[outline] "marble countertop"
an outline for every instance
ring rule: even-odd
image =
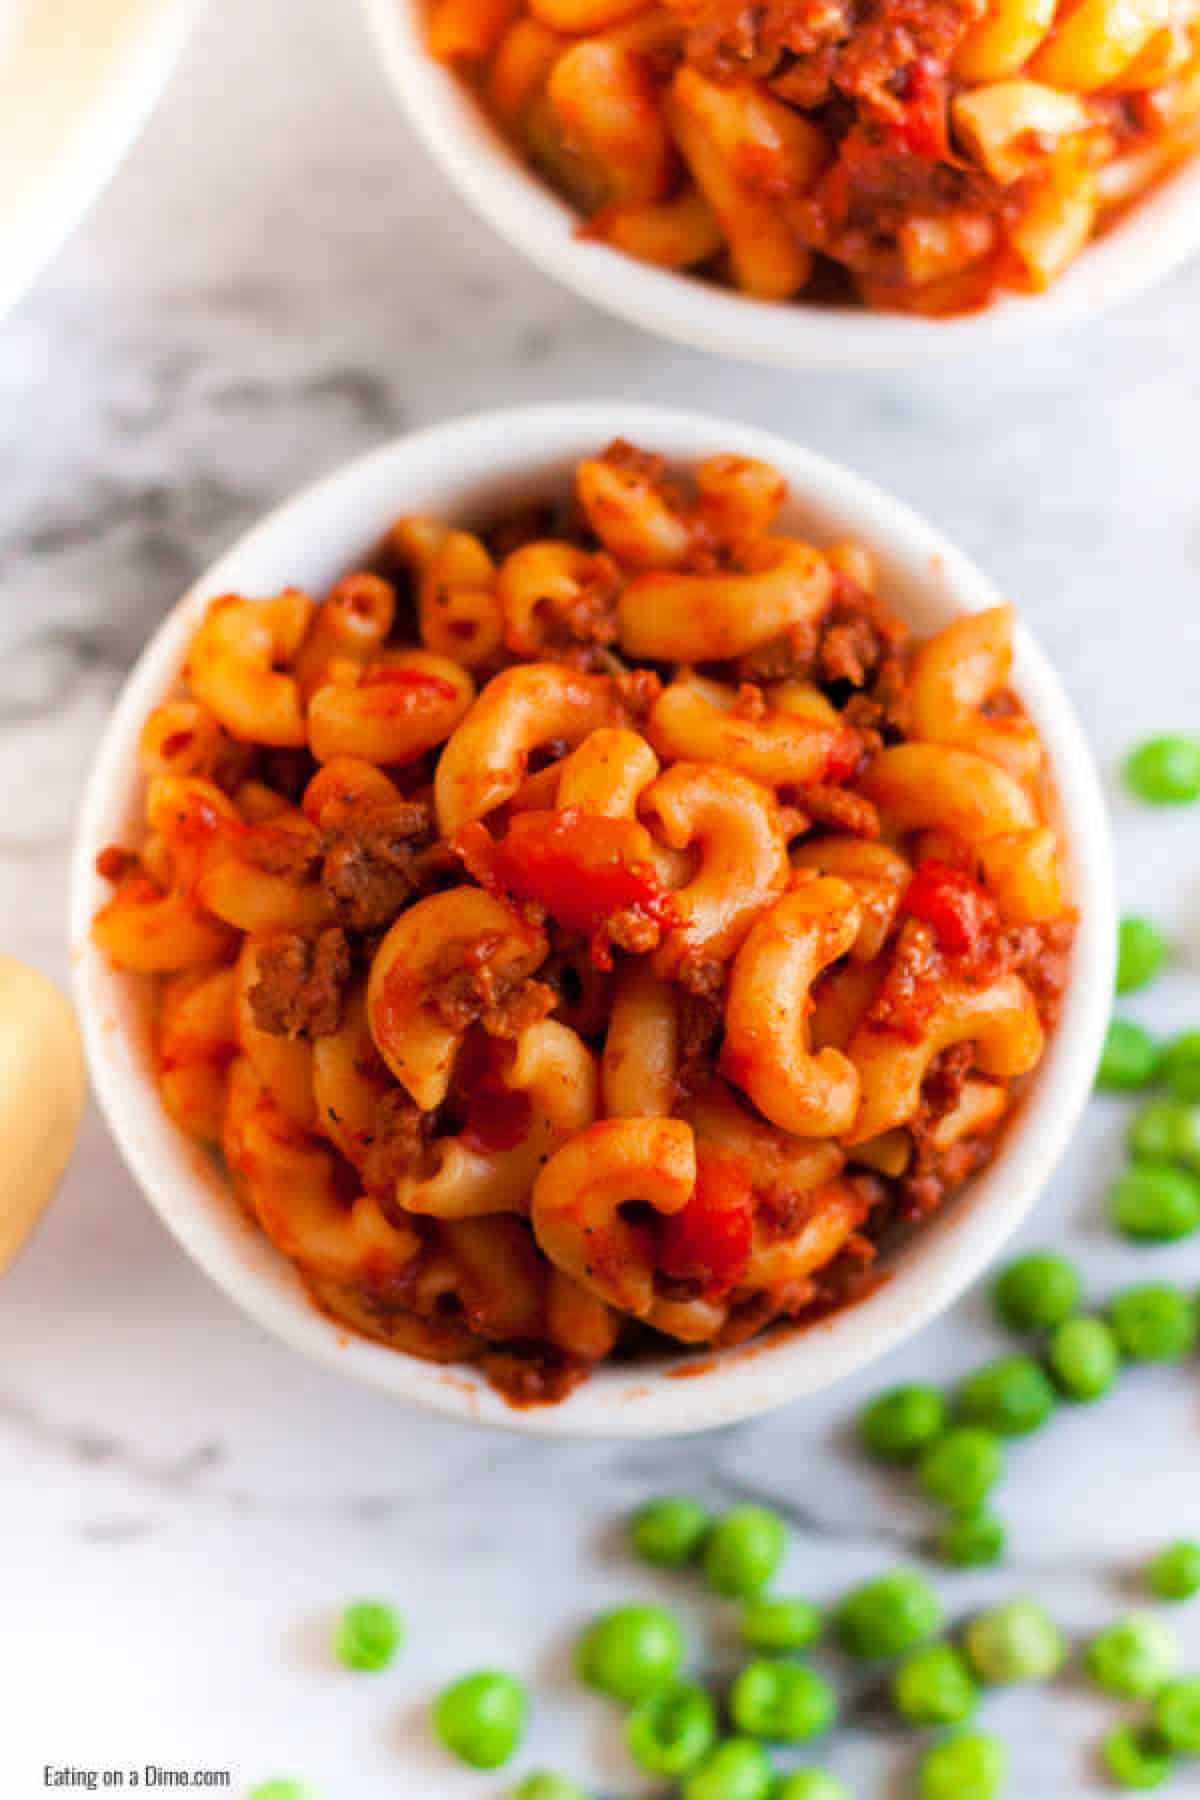
[[[162,107],[102,203],[0,332],[0,909],[4,947],[64,977],[65,870],[73,813],[103,718],[143,639],[189,578],[265,506],[351,455],[411,425],[496,403],[597,394],[694,402],[791,433],[867,472],[937,520],[1020,600],[1074,695],[1102,765],[1150,729],[1197,724],[1200,690],[1199,264],[1109,320],[1011,356],[875,377],[782,377],[672,349],[600,315],[549,284],[473,221],[396,116],[350,0],[260,0],[209,8]],[[533,1679],[541,1702],[524,1764],[551,1762],[611,1794],[637,1794],[607,1710],[571,1688],[567,1643],[588,1610],[633,1593],[678,1592],[719,1666],[728,1622],[697,1593],[649,1578],[623,1560],[613,1521],[650,1491],[690,1488],[718,1503],[753,1493],[783,1508],[797,1528],[788,1585],[821,1597],[923,1546],[929,1516],[851,1450],[845,1423],[881,1377],[948,1379],[1000,1344],[976,1295],[866,1379],[760,1422],[682,1443],[562,1447],[445,1425],[307,1366],[236,1312],[168,1241],[92,1115],[58,1206],[4,1285],[0,1314],[0,1521],[5,1547],[0,1788],[7,1800],[43,1794],[43,1767],[229,1767],[236,1793],[272,1773],[304,1773],[331,1800],[498,1797],[504,1781],[455,1772],[430,1742],[424,1710],[434,1684],[472,1664],[499,1660]],[[1003,1572],[940,1578],[953,1616],[990,1596],[1034,1590],[1080,1634],[1131,1602],[1138,1560],[1171,1536],[1200,1530],[1200,1404],[1194,1368],[1133,1373],[1100,1409],[1066,1415],[1015,1453],[1003,1500],[1013,1552]],[[1114,792],[1123,902],[1156,912],[1176,936],[1178,969],[1138,1013],[1163,1028],[1200,1016],[1200,846],[1195,819],[1138,813]],[[1100,1203],[1121,1135],[1122,1107],[1097,1102],[1025,1238],[1061,1242],[1082,1258],[1097,1295],[1144,1271],[1200,1281],[1200,1245],[1137,1253],[1107,1235]],[[988,1717],[1012,1742],[1017,1800],[1079,1800],[1105,1792],[1090,1754],[1109,1711],[1071,1684],[989,1700]],[[358,1592],[392,1594],[412,1619],[405,1661],[378,1680],[335,1673],[324,1650],[331,1611]],[[866,1691],[828,1759],[862,1800],[905,1794],[910,1757]],[[1200,1615],[1180,1623],[1192,1663],[1200,1663]]]

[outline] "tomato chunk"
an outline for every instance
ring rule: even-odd
[[[941,948],[950,954],[971,954],[978,950],[982,940],[995,929],[997,918],[993,902],[979,884],[963,871],[936,859],[926,859],[918,865],[901,903],[903,911],[931,926]]]
[[[750,1170],[739,1160],[702,1154],[698,1163],[696,1189],[684,1210],[663,1220],[658,1239],[658,1264],[663,1273],[675,1279],[699,1281],[707,1298],[717,1298],[734,1288],[745,1272],[752,1251],[754,1210]]]
[[[649,842],[644,828],[632,820],[607,818],[571,808],[562,812],[532,811],[514,816],[505,837],[485,847],[479,833],[464,829],[457,845],[473,872],[518,900],[538,901],[565,928],[593,937],[613,914],[633,910],[664,925],[673,921],[671,900],[648,856]]]

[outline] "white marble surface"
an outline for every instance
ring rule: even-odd
[[[430,168],[390,105],[351,0],[214,0],[159,114],[99,208],[0,333],[0,908],[4,946],[63,976],[64,865],[79,787],[106,708],[147,631],[190,577],[265,505],[351,454],[417,422],[518,399],[621,394],[693,402],[793,433],[865,470],[932,515],[1018,595],[1073,692],[1103,764],[1152,727],[1200,723],[1199,265],[1114,318],[998,366],[971,361],[881,378],[785,378],[670,349],[599,315],[550,286],[477,225]],[[607,1795],[638,1794],[607,1712],[571,1690],[565,1645],[589,1607],[657,1587],[620,1556],[613,1520],[660,1487],[771,1497],[798,1526],[788,1584],[821,1597],[921,1546],[929,1516],[847,1446],[845,1420],[881,1376],[947,1378],[999,1344],[976,1297],[865,1381],[756,1424],[685,1444],[559,1448],[428,1421],[298,1362],[209,1288],[150,1215],[93,1116],[58,1206],[0,1296],[1,1792],[6,1800],[40,1796],[43,1763],[231,1767],[235,1793],[273,1773],[305,1773],[330,1800],[500,1796],[505,1781],[455,1772],[430,1743],[423,1708],[437,1681],[477,1661],[500,1660],[535,1680],[540,1707],[526,1758],[568,1768]],[[1200,1414],[1194,1368],[1132,1374],[1101,1410],[1071,1415],[1016,1452],[1002,1502],[1014,1543],[1005,1572],[942,1580],[954,1616],[983,1596],[1032,1588],[1081,1632],[1128,1603],[1137,1560],[1171,1535],[1200,1532]],[[1124,901],[1157,911],[1177,938],[1178,972],[1139,1012],[1163,1026],[1200,1016],[1200,846],[1195,817],[1140,814],[1115,798]],[[1098,1102],[1026,1238],[1061,1241],[1083,1258],[1098,1296],[1145,1271],[1200,1279],[1200,1246],[1137,1253],[1107,1236],[1100,1203],[1121,1128],[1121,1107]],[[1017,1800],[1079,1800],[1105,1791],[1089,1755],[1108,1710],[1067,1682],[1050,1695],[1004,1694],[987,1714],[1012,1739]],[[331,1608],[358,1591],[393,1595],[413,1622],[405,1661],[378,1680],[335,1673],[323,1648]],[[864,1693],[829,1759],[863,1800],[904,1794],[911,1756]],[[680,1596],[721,1662],[720,1614],[683,1588]],[[1200,1613],[1179,1621],[1191,1659],[1200,1664]]]

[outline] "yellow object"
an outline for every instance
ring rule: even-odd
[[[47,977],[7,956],[0,957],[0,1273],[7,1268],[33,1229],[54,1194],[74,1148],[86,1097],[86,1079],[78,1029],[69,1003]]]

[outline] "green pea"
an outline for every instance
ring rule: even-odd
[[[1033,1251],[1016,1258],[1007,1265],[994,1284],[992,1297],[996,1312],[1004,1324],[1014,1331],[1039,1331],[1051,1328],[1077,1309],[1082,1291],[1081,1277],[1075,1267],[1063,1257],[1052,1252]]]
[[[734,1598],[750,1598],[765,1588],[786,1554],[789,1533],[784,1520],[775,1512],[763,1506],[747,1504],[732,1509],[720,1518],[709,1535],[705,1549],[703,1567],[708,1582],[719,1593]]]
[[[1161,1074],[1169,1090],[1175,1098],[1187,1102],[1200,1101],[1200,1030],[1191,1030],[1181,1034],[1170,1042],[1162,1055]]]
[[[634,1604],[613,1609],[594,1620],[579,1641],[576,1656],[578,1675],[588,1687],[630,1703],[673,1684],[686,1651],[682,1630],[674,1617],[662,1607]]]
[[[801,1651],[809,1648],[819,1640],[823,1628],[822,1614],[814,1604],[802,1598],[781,1596],[774,1598],[761,1597],[746,1602],[741,1612],[740,1623],[741,1636],[746,1643],[757,1649],[771,1651]]]
[[[1097,1086],[1103,1090],[1118,1092],[1138,1090],[1145,1087],[1153,1080],[1159,1065],[1159,1052],[1154,1039],[1144,1028],[1132,1021],[1115,1017],[1109,1025],[1097,1073]]]
[[[911,1384],[894,1388],[879,1395],[864,1409],[859,1422],[861,1440],[868,1454],[880,1461],[899,1463],[910,1462],[945,1429],[947,1406],[941,1394],[934,1387]]]
[[[1132,1615],[1115,1622],[1099,1633],[1088,1645],[1084,1660],[1088,1675],[1107,1693],[1126,1699],[1149,1698],[1159,1691],[1174,1673],[1178,1662],[1178,1648],[1173,1633],[1158,1619],[1145,1615]]]
[[[485,1670],[466,1675],[443,1690],[434,1701],[433,1726],[444,1746],[466,1764],[479,1769],[494,1769],[508,1761],[518,1748],[526,1726],[529,1702],[523,1685],[507,1673]]]
[[[901,1567],[855,1588],[841,1599],[831,1620],[837,1643],[849,1655],[864,1660],[888,1658],[903,1654],[934,1635],[942,1627],[943,1613],[939,1598],[920,1574]]]
[[[1124,1171],[1110,1190],[1107,1207],[1113,1224],[1124,1236],[1139,1242],[1172,1242],[1191,1235],[1200,1225],[1200,1179],[1167,1162],[1139,1162]],[[1161,1102],[1158,1107],[1176,1108],[1173,1102]]]
[[[1116,1295],[1110,1303],[1109,1316],[1119,1347],[1128,1358],[1141,1361],[1175,1361],[1187,1354],[1195,1344],[1197,1327],[1195,1310],[1187,1296],[1169,1284],[1149,1283],[1128,1288]]]
[[[1183,1601],[1200,1592],[1200,1543],[1189,1540],[1180,1540],[1166,1547],[1154,1557],[1147,1572],[1148,1583],[1155,1596],[1165,1601]]]
[[[1131,790],[1142,800],[1154,805],[1187,804],[1200,798],[1200,740],[1176,734],[1167,734],[1147,740],[1130,752],[1125,764],[1125,778]]]
[[[980,1427],[1004,1437],[1027,1435],[1040,1428],[1055,1409],[1057,1402],[1053,1388],[1039,1363],[1027,1356],[1011,1356],[996,1360],[978,1369],[961,1384],[956,1395],[957,1415],[965,1424]]]
[[[963,1425],[951,1429],[925,1452],[918,1467],[918,1477],[923,1488],[932,1498],[961,1513],[977,1510],[1000,1476],[1003,1465],[1003,1448],[995,1433],[980,1427]]]
[[[256,1786],[248,1796],[246,1800],[321,1800],[318,1790],[305,1781],[281,1777]]]
[[[639,1767],[652,1774],[678,1778],[695,1768],[710,1752],[717,1740],[717,1723],[714,1703],[707,1690],[695,1684],[681,1684],[643,1698],[632,1710],[626,1723],[626,1741],[632,1757]]]
[[[1159,1787],[1171,1772],[1173,1764],[1171,1755],[1157,1739],[1142,1729],[1126,1725],[1115,1729],[1103,1740],[1102,1753],[1106,1767],[1118,1786],[1132,1790],[1147,1790]]]
[[[944,1562],[959,1567],[977,1567],[991,1565],[1003,1556],[1007,1541],[1007,1533],[1002,1521],[981,1509],[950,1519],[939,1534],[937,1545],[938,1554]]]
[[[1177,1162],[1192,1165],[1200,1161],[1200,1118],[1191,1106],[1176,1100],[1156,1100],[1148,1103],[1139,1109],[1130,1123],[1127,1138],[1133,1156],[1152,1164]]]
[[[572,1780],[552,1772],[538,1771],[526,1776],[514,1790],[512,1800],[589,1800],[585,1790]]]
[[[629,1532],[631,1545],[635,1553],[646,1562],[660,1566],[681,1567],[697,1559],[712,1524],[711,1514],[700,1502],[684,1496],[671,1496],[650,1500],[632,1515]]]
[[[1154,1723],[1160,1735],[1170,1749],[1189,1756],[1200,1754],[1200,1677],[1192,1676],[1173,1681],[1159,1693],[1154,1704]]]
[[[1002,1789],[1007,1770],[1007,1755],[998,1738],[981,1732],[963,1732],[936,1744],[926,1752],[919,1766],[919,1790],[922,1800],[996,1800]]]
[[[1065,1398],[1073,1402],[1086,1403],[1099,1398],[1111,1388],[1120,1367],[1120,1352],[1114,1332],[1105,1320],[1097,1317],[1081,1316],[1063,1322],[1051,1335],[1047,1344],[1046,1355],[1051,1372]]]
[[[963,1723],[973,1714],[978,1702],[978,1689],[964,1657],[951,1644],[935,1643],[916,1649],[899,1665],[892,1679],[892,1699],[897,1712],[906,1722],[918,1726],[954,1725]]]
[[[828,1773],[816,1768],[804,1768],[796,1771],[785,1777],[776,1791],[774,1800],[852,1800],[849,1791],[841,1781]]]
[[[1125,916],[1119,925],[1116,990],[1120,995],[1146,987],[1159,972],[1167,959],[1168,947],[1163,935],[1151,921],[1139,916]]]
[[[829,1730],[836,1716],[836,1697],[828,1682],[812,1668],[800,1663],[764,1659],[750,1663],[736,1679],[730,1695],[730,1714],[737,1730],[749,1737],[789,1743],[804,1742]]]
[[[756,1742],[731,1737],[718,1745],[698,1768],[686,1778],[681,1791],[681,1800],[768,1800],[773,1784],[773,1769],[767,1754]]]
[[[334,1640],[334,1651],[337,1659],[351,1670],[373,1672],[383,1670],[392,1662],[404,1636],[403,1619],[393,1608],[385,1603],[363,1600],[346,1606],[338,1622]]]
[[[963,1642],[968,1661],[978,1677],[988,1684],[1049,1680],[1058,1672],[1066,1658],[1066,1646],[1061,1632],[1038,1602],[1019,1598],[980,1613],[967,1625]]]

